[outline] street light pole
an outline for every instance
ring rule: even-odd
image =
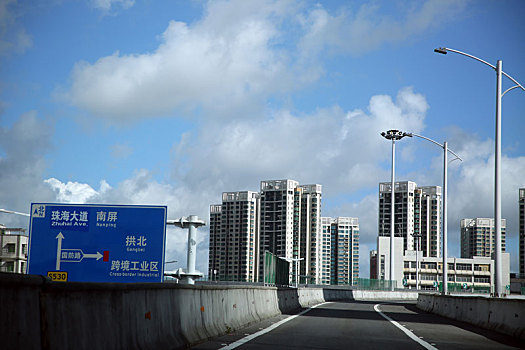
[[[392,138],[392,149],[391,162],[392,166],[391,173],[391,214],[390,237],[390,270],[389,277],[391,281],[395,281],[395,261],[394,256],[395,246],[394,242],[395,232],[394,233],[395,227],[395,140],[396,139]],[[391,289],[394,290],[394,284],[395,283],[391,282]]]
[[[391,181],[391,211],[390,234],[390,273],[389,278],[391,282],[391,290],[394,291],[394,285],[393,281],[395,280],[394,240],[395,210],[394,211],[395,204],[395,141],[400,140],[407,135],[401,131],[392,129],[381,133],[382,136],[388,140],[392,140],[392,158]]]
[[[497,60],[497,67],[477,57],[460,51],[444,47],[434,49],[435,53],[446,54],[450,51],[471,58],[487,65],[496,71],[497,77],[496,108],[495,143],[495,170],[494,203],[494,215],[496,236],[495,259],[495,289],[494,294],[498,297],[503,295],[502,277],[501,244],[501,99],[507,92],[516,88],[520,88],[525,91],[524,87],[509,75],[502,71],[502,60]],[[502,94],[502,75],[504,75],[517,85],[515,85],[506,90]]]
[[[501,79],[502,75],[502,61],[498,59],[496,68],[497,76],[497,86],[496,113],[495,136],[495,174],[494,197],[494,213],[496,237],[495,258],[495,296],[499,297],[503,296],[502,260],[501,241],[501,100],[502,96],[501,93],[502,83]]]
[[[463,160],[457,154],[448,148],[448,143],[445,141],[443,145],[431,139],[417,134],[409,133],[404,133],[405,135],[410,137],[415,136],[424,139],[433,143],[437,145],[442,148],[444,152],[443,179],[442,208],[443,239],[443,244],[442,261],[443,267],[442,282],[443,286],[442,291],[443,295],[448,294],[448,265],[447,261],[448,253],[448,211],[447,201],[448,187],[448,152],[452,153],[456,158],[452,160],[458,159],[461,161]]]
[[[448,181],[448,145],[446,141],[443,144],[444,155],[443,188],[443,192],[442,196],[443,200],[442,206],[443,228],[443,256],[442,267],[443,271],[442,292],[443,296],[448,294],[448,264],[447,260],[448,254],[448,217],[447,213],[448,205],[447,207]]]

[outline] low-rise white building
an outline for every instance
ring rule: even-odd
[[[418,251],[416,260],[416,251],[407,250],[403,253],[401,248],[402,244],[398,241],[401,237],[396,237],[394,256],[395,260],[395,275],[398,288],[416,289],[416,269],[419,289],[438,290],[442,282],[443,268],[443,259],[435,257],[423,257],[422,251]],[[489,257],[481,257],[475,256],[470,258],[447,257],[449,291],[458,290],[494,292],[494,260]],[[389,276],[389,261],[390,237],[378,237],[378,278],[383,279]],[[510,286],[510,253],[502,253],[502,282],[504,286]]]
[[[447,257],[448,269],[447,273],[449,286],[449,290],[453,289],[457,290],[464,289],[478,291],[492,292],[494,287],[494,260],[488,257],[481,257],[475,256],[471,258],[461,258]],[[443,261],[441,258],[425,257],[418,255],[418,262],[419,267],[418,274],[418,285],[420,289],[436,290],[442,281],[443,268],[442,270]],[[402,283],[405,288],[416,289],[416,251],[407,251],[404,256],[403,277]],[[509,253],[502,253],[503,285],[510,286]]]
[[[25,230],[21,228],[8,228],[0,224],[0,272],[26,273],[28,248],[28,243],[29,237],[25,234]]]

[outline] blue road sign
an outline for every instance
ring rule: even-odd
[[[46,275],[58,281],[97,282],[163,282],[164,259],[166,228],[166,216],[167,208],[163,206],[138,206],[32,203],[31,209],[29,255],[28,262],[28,270],[30,274]]]

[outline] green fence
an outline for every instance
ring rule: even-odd
[[[447,286],[448,288],[448,292],[471,293],[481,293],[490,294],[491,292],[490,287],[481,287],[469,285],[467,285],[464,283],[451,283],[449,282]],[[439,282],[438,289],[440,291],[442,291],[442,282]]]
[[[272,253],[266,250],[264,261],[264,284],[282,286],[288,286],[290,279],[289,280],[290,272],[290,263],[283,259],[278,257]]]
[[[386,291],[394,289],[397,287],[397,281],[393,280],[371,279],[362,278],[358,278],[352,285],[355,289],[364,290],[382,290]]]

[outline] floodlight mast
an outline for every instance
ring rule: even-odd
[[[409,136],[405,133],[395,129],[392,129],[380,134],[386,139],[392,141],[392,158],[391,181],[391,196],[390,237],[390,263],[389,267],[390,273],[389,277],[390,281],[394,281],[395,279],[394,240],[395,234],[394,234],[395,216],[394,205],[395,207],[395,141],[401,140],[404,136]],[[391,290],[394,290],[394,283],[391,282]]]

